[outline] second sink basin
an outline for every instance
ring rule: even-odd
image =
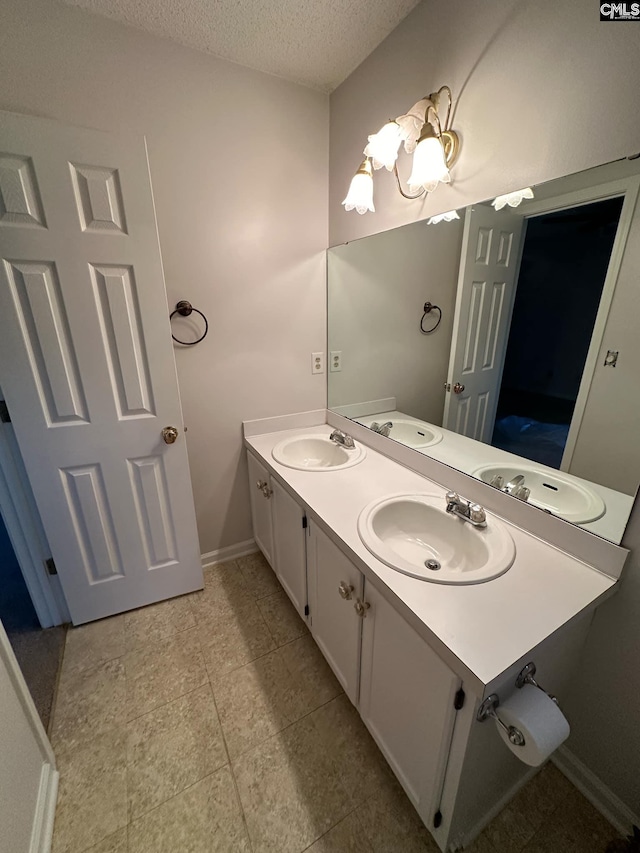
[[[477,528],[445,510],[443,497],[425,494],[405,494],[392,496],[375,501],[363,509],[358,520],[358,532],[363,543],[372,554],[391,568],[416,578],[442,584],[472,584],[488,581],[506,572],[515,560],[515,545],[505,525],[493,516],[487,515],[487,528]]]
[[[300,470],[317,471],[329,471],[347,468],[359,463],[366,456],[366,451],[363,445],[359,444],[351,449],[346,448],[329,439],[328,435],[324,434],[297,435],[285,439],[274,447],[272,451],[273,458],[282,465]]]

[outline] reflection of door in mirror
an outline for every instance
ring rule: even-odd
[[[453,332],[443,420],[443,426],[458,433],[483,442],[490,442],[493,432],[516,283],[523,219],[509,211],[496,212],[490,206],[478,205],[466,210]]]

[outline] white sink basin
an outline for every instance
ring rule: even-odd
[[[515,545],[505,525],[493,516],[487,515],[487,528],[478,528],[446,511],[444,497],[422,494],[406,494],[392,496],[370,503],[361,513],[358,520],[358,532],[363,543],[372,554],[388,566],[412,577],[441,584],[473,584],[488,581],[506,572],[515,560]]]
[[[535,467],[534,465],[517,463],[505,465],[499,463],[481,466],[472,473],[488,484],[497,475],[502,476],[505,485],[515,476],[523,474],[525,486],[530,489],[529,503],[552,513],[571,522],[580,524],[596,520],[604,515],[606,507],[602,497],[579,481],[563,473]]]
[[[273,458],[282,465],[292,468],[311,471],[331,471],[343,469],[354,466],[364,459],[366,452],[365,447],[359,443],[353,450],[346,448],[329,439],[328,435],[321,434],[295,436],[285,439],[275,446],[272,451]]]
[[[442,432],[434,426],[406,419],[391,418],[388,419],[394,424],[389,433],[389,437],[405,445],[415,449],[422,449],[439,443],[443,438]],[[387,419],[379,418],[368,418],[360,423],[370,428],[373,422],[384,423]]]

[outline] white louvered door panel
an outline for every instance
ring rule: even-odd
[[[108,134],[64,126],[50,121],[4,113],[0,115],[0,377],[25,463],[74,623],[78,624],[201,588],[202,578],[193,501],[147,159],[143,139],[124,141]],[[168,446],[161,437],[162,427],[172,425],[179,429],[178,441]]]

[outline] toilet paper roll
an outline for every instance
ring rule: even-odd
[[[546,693],[532,685],[528,684],[517,690],[498,707],[497,714],[507,727],[514,726],[524,734],[525,742],[524,746],[517,746],[509,741],[508,733],[496,722],[500,735],[510,750],[524,763],[531,766],[539,766],[550,756],[552,752],[566,740],[570,732],[569,723],[556,703],[552,701]]]

